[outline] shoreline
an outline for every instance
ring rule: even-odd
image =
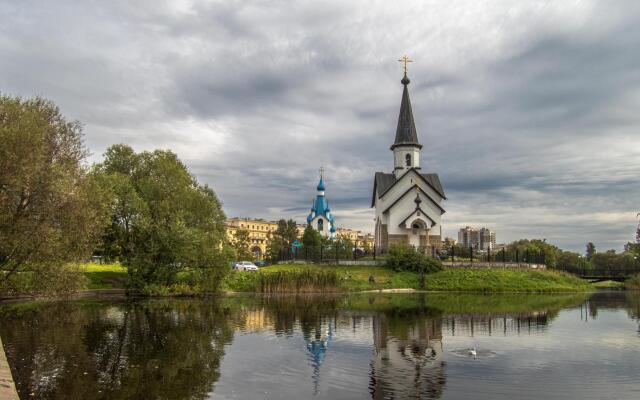
[[[4,400],[19,400],[19,396],[17,392],[10,367],[7,360],[3,344],[0,337],[0,398]]]
[[[291,291],[269,292],[247,291],[225,291],[218,293],[210,293],[191,295],[145,295],[138,293],[133,294],[127,293],[125,289],[97,289],[85,290],[69,296],[46,297],[28,296],[22,296],[10,298],[0,298],[0,305],[5,304],[34,301],[62,301],[94,298],[143,299],[174,299],[183,298],[187,299],[208,298],[231,296],[282,295],[343,295],[368,293],[375,294],[414,294],[418,293],[449,294],[504,295],[520,294],[533,295],[574,294],[583,294],[601,292],[637,292],[637,290],[608,288],[593,288],[588,290],[572,291],[487,291],[461,290],[437,290],[406,288],[386,288],[384,289],[350,290],[340,291],[317,291],[301,292]]]

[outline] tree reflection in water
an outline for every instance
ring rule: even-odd
[[[214,302],[171,300],[109,303],[95,302],[64,302],[40,305],[34,308],[13,307],[3,313],[0,333],[10,345],[7,352],[21,398],[60,399],[204,399],[218,378],[220,362],[224,354],[224,345],[231,342],[233,331],[222,308]]]

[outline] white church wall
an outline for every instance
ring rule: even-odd
[[[388,232],[391,234],[395,234],[406,233],[406,229],[399,226],[406,217],[415,210],[415,192],[408,194],[392,207],[389,213],[388,224]],[[433,232],[437,229],[439,232],[439,226],[441,218],[440,211],[437,207],[430,203],[423,194],[420,195],[422,201],[420,207],[433,221],[437,222],[435,226],[431,227],[431,223],[429,223],[430,231]]]
[[[394,149],[394,172],[397,178],[398,177],[405,173],[410,167],[420,168],[420,151],[416,147],[412,146],[399,146]],[[406,167],[406,158],[407,154],[411,156],[411,165]]]

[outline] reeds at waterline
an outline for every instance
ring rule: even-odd
[[[256,290],[263,293],[280,293],[284,292],[293,293],[335,292],[340,290],[340,277],[336,271],[329,271],[308,269],[297,271],[281,271],[259,275]]]

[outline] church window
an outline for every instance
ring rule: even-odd
[[[319,219],[317,223],[318,231],[323,231],[323,220],[321,219]]]
[[[410,154],[406,154],[405,158],[406,166],[409,167],[411,166],[411,156]]]

